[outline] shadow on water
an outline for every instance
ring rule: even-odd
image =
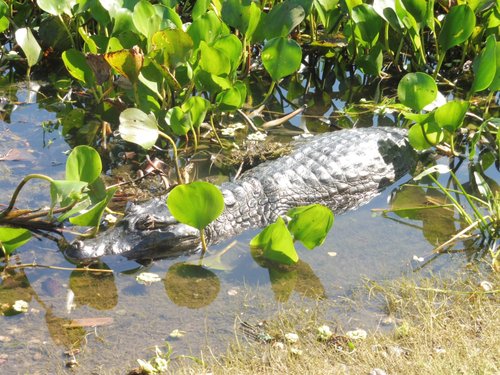
[[[135,359],[148,356],[150,348],[172,338],[169,334],[175,330],[184,330],[185,336],[174,342],[176,352],[197,354],[206,343],[223,349],[232,335],[235,317],[263,318],[289,300],[315,304],[319,300],[336,298],[359,286],[363,277],[378,279],[396,277],[404,272],[428,264],[421,272],[447,271],[476,257],[474,238],[454,244],[438,257],[431,252],[433,248],[447,240],[464,225],[441,192],[426,183],[416,186],[404,186],[394,191],[391,206],[393,212],[381,215],[372,213],[371,208],[386,208],[390,189],[367,206],[336,217],[334,227],[324,244],[313,252],[300,247],[301,260],[294,266],[276,265],[264,259],[258,251],[248,247],[249,241],[258,231],[248,231],[237,238],[238,244],[218,259],[217,267],[207,269],[196,265],[197,255],[161,260],[148,265],[140,265],[121,257],[105,257],[97,267],[115,271],[110,274],[77,271],[58,251],[56,243],[42,237],[23,246],[11,259],[12,264],[36,263],[54,268],[19,268],[4,273],[0,285],[0,341],[1,345],[0,370],[9,373],[27,372],[34,366],[42,373],[64,372],[73,355],[77,355],[80,372],[85,373],[101,369],[123,369],[134,365]],[[42,99],[36,104],[31,101],[25,87],[13,85],[3,94],[9,104],[3,107],[0,125],[0,159],[2,202],[7,201],[10,193],[24,175],[39,171],[55,177],[64,173],[65,152],[70,149],[61,132],[72,145],[76,139],[68,137],[75,122],[81,123],[87,115],[82,108],[71,108],[54,100]],[[311,93],[299,98],[311,108],[286,127],[291,135],[306,124],[310,130],[322,132],[329,129],[333,111],[341,105],[365,94],[361,85],[346,90],[333,84],[332,92],[323,91],[311,82]],[[34,184],[21,196],[18,204],[22,207],[39,207],[48,203],[48,186]],[[363,116],[353,111],[342,118],[340,124],[394,124],[394,117]],[[292,78],[287,91],[281,90],[271,108],[273,112],[287,111],[287,102],[279,99],[296,100],[300,92]],[[118,142],[110,150],[106,161],[108,170],[122,163],[119,155],[125,147]],[[95,126],[91,123],[74,128],[88,142],[95,134]],[[136,279],[143,272],[157,274],[161,282],[140,285]],[[16,313],[11,307],[19,300],[28,302],[27,313]],[[440,208],[414,211],[415,206],[426,206],[440,203]],[[221,251],[228,245],[228,241],[211,248],[212,254]],[[498,181],[499,173],[492,168],[488,171],[491,181]],[[287,131],[276,130],[274,134],[280,140]],[[461,173],[460,178],[467,182],[467,173]]]

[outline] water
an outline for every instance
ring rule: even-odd
[[[228,270],[210,270],[194,274],[180,262],[197,260],[197,255],[161,260],[146,267],[117,256],[103,258],[100,267],[114,270],[113,274],[86,274],[71,270],[75,268],[59,251],[55,242],[41,237],[26,244],[11,258],[11,264],[33,263],[70,269],[24,268],[14,270],[2,282],[0,288],[0,304],[12,304],[17,300],[28,301],[28,313],[0,317],[0,372],[5,373],[27,373],[36,374],[59,373],[121,373],[134,366],[137,358],[152,357],[154,346],[169,341],[177,354],[198,354],[208,344],[216,351],[225,349],[240,320],[255,322],[269,317],[281,307],[291,302],[315,305],[317,298],[336,299],[359,287],[365,278],[378,279],[396,278],[420,265],[414,258],[430,259],[434,243],[429,242],[428,232],[421,229],[427,225],[420,220],[400,220],[392,214],[392,220],[373,213],[372,208],[386,208],[391,191],[410,178],[406,176],[367,205],[357,210],[336,217],[334,226],[323,246],[311,251],[298,246],[301,261],[296,268],[268,269],[256,262],[250,254],[248,243],[258,230],[248,231],[237,238],[237,243],[221,259]],[[6,202],[17,183],[28,173],[44,173],[56,178],[63,178],[66,153],[70,149],[56,128],[45,123],[56,120],[56,114],[42,109],[40,104],[20,104],[6,121],[0,122],[0,154],[4,155],[10,150],[20,150],[14,160],[0,161],[1,202]],[[18,200],[18,207],[39,207],[46,204],[49,196],[47,183],[31,183]],[[439,256],[420,272],[445,272],[467,262],[467,257],[456,254]],[[348,324],[369,329],[378,318],[361,313]],[[137,283],[136,276],[141,272],[150,272],[161,276],[161,281],[147,286]],[[27,95],[22,87],[17,92],[18,101],[25,102]],[[176,329],[185,332],[183,337],[175,339],[169,336]],[[78,364],[72,371],[66,367],[74,356]],[[231,241],[212,247],[214,252],[224,249]],[[498,180],[498,173],[493,173],[492,178]],[[97,323],[97,328],[85,326]]]

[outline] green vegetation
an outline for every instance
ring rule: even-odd
[[[90,155],[92,147],[105,149],[109,136],[117,129],[122,139],[149,150],[156,146],[170,149],[178,184],[189,182],[184,169],[186,160],[200,149],[216,143],[221,150],[235,144],[222,138],[225,116],[272,101],[275,96],[292,107],[299,107],[301,94],[305,99],[312,84],[316,93],[329,90],[335,80],[347,88],[344,113],[354,118],[363,105],[373,111],[397,111],[399,125],[410,128],[409,140],[416,150],[434,148],[447,151],[451,156],[467,155],[471,163],[479,162],[483,171],[498,161],[500,136],[495,94],[500,86],[500,5],[494,0],[460,1],[456,4],[440,1],[405,0],[364,2],[359,0],[328,1],[294,0],[266,3],[237,0],[214,1],[78,0],[0,1],[0,64],[3,81],[42,78],[50,81],[64,105],[57,110],[62,132],[71,144],[85,143],[85,153]],[[51,230],[61,223],[97,228],[103,212],[115,189],[106,190],[98,177],[101,171],[96,153],[85,171],[93,176],[79,175],[80,165],[68,161],[66,181],[57,181],[45,176],[27,176],[19,187],[32,178],[45,178],[51,185],[51,208],[44,215],[37,213],[36,224]],[[287,263],[298,261],[292,238],[303,239],[293,221],[288,229],[281,220],[253,240],[268,258]],[[26,232],[11,231],[11,227],[33,228],[32,212],[12,214],[16,191],[11,203],[1,215],[4,253],[10,253],[30,235]],[[483,178],[482,191],[487,193],[486,213],[470,206],[481,225],[480,234],[496,240],[498,236],[498,196]],[[397,90],[398,104],[386,93],[373,103],[356,103],[350,95],[351,90],[392,77],[400,81]],[[188,222],[197,221],[200,230],[217,216],[198,211]],[[249,124],[244,132],[265,132],[267,128]],[[467,220],[467,211],[456,206],[459,214]],[[321,243],[321,237],[303,243]],[[449,196],[449,187],[438,185]],[[75,91],[84,99],[77,101]],[[495,244],[490,254],[497,254]],[[444,93],[454,96],[449,101]]]

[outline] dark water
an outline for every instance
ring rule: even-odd
[[[74,271],[75,266],[65,260],[53,241],[43,238],[35,239],[18,250],[10,263],[31,263],[71,269],[67,270],[36,268],[17,269],[3,279],[0,288],[0,304],[12,304],[18,299],[29,303],[28,313],[0,317],[0,373],[102,373],[120,373],[136,365],[136,358],[150,359],[154,352],[154,346],[169,341],[177,354],[191,354],[195,356],[208,344],[216,350],[224,350],[240,320],[253,322],[267,318],[291,301],[314,305],[318,297],[335,299],[360,286],[364,278],[377,279],[395,278],[424,264],[413,257],[424,257],[424,262],[433,259],[421,272],[447,272],[471,260],[466,254],[460,253],[432,258],[432,248],[442,239],[460,227],[453,214],[433,215],[412,220],[393,215],[387,218],[373,212],[372,208],[387,208],[387,200],[397,183],[363,208],[336,217],[333,229],[323,246],[312,251],[299,247],[301,262],[293,269],[269,269],[259,265],[250,254],[248,242],[258,231],[250,231],[236,238],[237,243],[221,257],[226,270],[215,269],[194,273],[179,264],[185,261],[196,261],[197,255],[158,261],[146,267],[120,257],[104,257],[102,267],[112,269],[114,274],[84,274]],[[0,161],[1,202],[7,202],[16,184],[28,173],[44,173],[55,178],[63,178],[66,153],[71,149],[60,134],[60,130],[46,123],[55,120],[56,115],[41,108],[37,103],[28,104],[26,91],[22,87],[15,90],[20,104],[0,124],[0,154],[19,152],[10,160]],[[18,206],[31,208],[46,205],[49,195],[47,184],[37,183],[29,186],[19,199]],[[360,311],[346,325],[368,329],[374,326],[379,318]],[[141,271],[158,274],[162,280],[147,286],[139,284],[135,278]],[[64,353],[78,351],[76,358],[79,366],[71,370],[65,366],[73,357]],[[83,322],[98,323],[97,328],[74,326],[74,319],[87,319]],[[175,339],[168,336],[176,329],[185,333],[182,338]],[[231,241],[212,247],[214,252],[224,249]],[[296,124],[308,121],[306,116],[295,120]],[[491,178],[498,180],[499,175],[492,172]],[[398,183],[408,181],[408,175]],[[339,312],[331,311],[332,317]]]

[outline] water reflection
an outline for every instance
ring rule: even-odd
[[[276,301],[280,302],[284,302],[288,301],[293,291],[297,292],[299,295],[313,299],[320,299],[326,296],[325,290],[320,280],[315,274],[310,266],[305,261],[299,260],[295,265],[286,265],[273,262],[263,257],[261,249],[251,248],[251,254],[253,258],[259,266],[268,270],[269,274],[269,279]]]
[[[73,271],[70,276],[69,281],[69,286],[74,294],[74,302],[76,306],[89,306],[97,310],[111,310],[118,304],[118,291],[115,282],[115,278],[113,273],[94,273],[78,271]],[[101,263],[98,269],[111,269],[106,265]]]
[[[202,267],[194,265],[182,263],[175,263],[167,271],[164,281],[165,290],[170,300],[179,306],[186,307],[193,309],[198,309],[209,305],[215,300],[220,290],[220,280],[213,272]]]

